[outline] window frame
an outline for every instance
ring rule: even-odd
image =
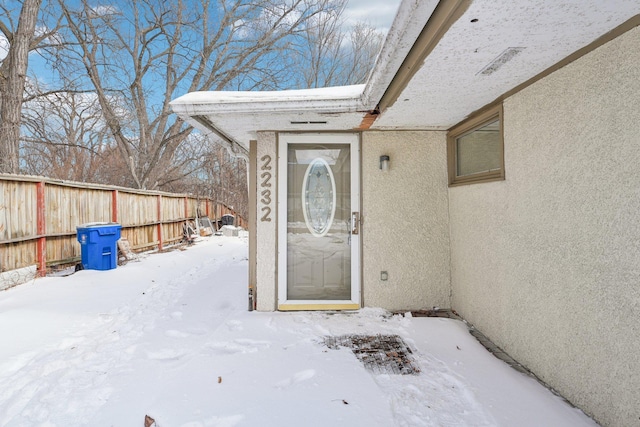
[[[449,187],[478,183],[505,180],[503,120],[503,109],[502,104],[492,107],[450,128],[447,134],[447,151],[449,183]],[[458,139],[471,133],[496,120],[498,118],[499,126],[500,150],[499,154],[500,158],[500,169],[492,171],[475,173],[463,176],[457,175],[457,165],[458,161],[457,144]]]

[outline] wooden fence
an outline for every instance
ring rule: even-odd
[[[77,240],[76,226],[94,222],[116,222],[122,225],[122,237],[126,238],[134,250],[141,251],[155,248],[162,250],[165,246],[181,241],[183,234],[183,224],[198,217],[207,216],[215,223],[225,214],[235,215],[237,226],[246,227],[245,219],[237,216],[233,210],[221,203],[193,196],[54,180],[38,177],[0,174],[0,273],[35,266],[39,275],[44,275],[49,267],[62,264],[71,264],[80,260],[80,245]]]

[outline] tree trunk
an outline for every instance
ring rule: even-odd
[[[5,61],[9,61],[7,71],[7,75],[0,76],[1,81],[0,87],[0,172],[19,173],[19,149],[21,114],[21,110],[31,41],[34,34],[37,18],[42,0],[25,0],[21,10],[17,29],[11,40],[8,55]]]

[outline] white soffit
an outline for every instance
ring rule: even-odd
[[[460,19],[453,24],[393,105],[381,114],[373,124],[372,129],[415,128],[447,129],[515,87],[533,77],[640,13],[640,0],[538,0],[534,1],[494,0],[474,0]],[[500,66],[489,66],[495,59]]]

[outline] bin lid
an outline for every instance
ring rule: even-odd
[[[90,222],[92,223],[87,223],[76,226],[77,229],[91,228],[110,227],[120,227],[120,223],[110,222]]]

